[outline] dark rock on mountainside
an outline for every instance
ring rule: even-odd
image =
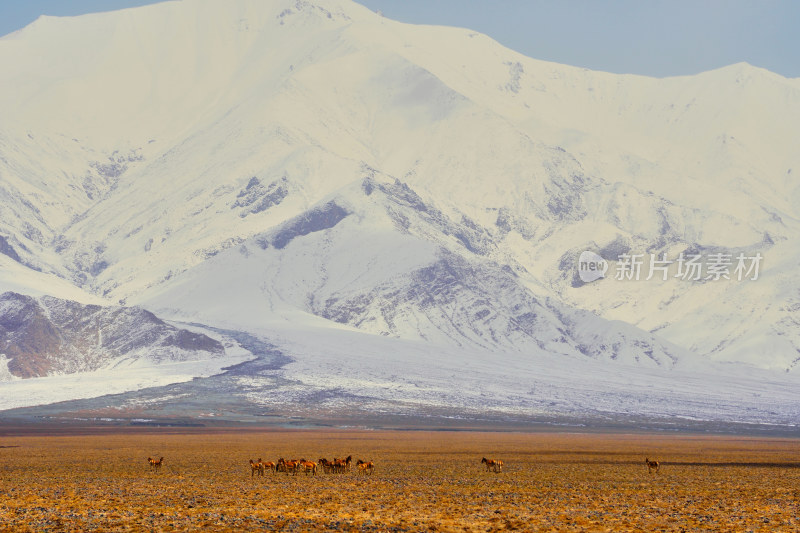
[[[144,309],[133,307],[87,305],[47,296],[36,298],[11,292],[0,295],[0,353],[8,359],[8,368],[11,374],[22,378],[39,377],[54,374],[65,374],[97,370],[121,359],[135,360],[145,358],[155,362],[183,361],[224,355],[224,348],[219,342],[207,336],[174,327]]]

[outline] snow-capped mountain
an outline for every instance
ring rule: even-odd
[[[710,394],[751,373],[754,389],[769,381],[775,403],[747,419],[795,420],[800,398],[790,402],[800,360],[800,283],[793,275],[800,261],[800,151],[800,126],[788,117],[800,116],[800,82],[743,63],[694,76],[660,79],[610,74],[529,59],[469,30],[397,24],[348,0],[183,0],[72,18],[43,17],[0,41],[0,289],[33,295],[46,308],[44,294],[88,304],[136,305],[163,317],[259,336],[293,360],[284,370],[310,389],[356,396],[418,404],[437,396],[400,386],[384,399],[377,383],[415,381],[433,367],[441,388],[498,377],[480,361],[496,359],[515,369],[516,408],[544,412],[542,390],[572,390],[563,397],[590,406],[585,376],[606,374],[610,393],[643,397],[628,386],[639,378],[668,398],[680,378],[704,376],[675,397]],[[588,249],[608,261],[607,277],[587,284],[578,277],[578,256]],[[512,410],[515,400],[498,400],[495,388],[477,398],[441,399],[444,406]],[[735,421],[739,400],[720,394],[704,411],[708,417],[716,405]],[[422,352],[430,360],[401,377],[383,370],[415,361]],[[683,259],[701,261],[701,275],[682,275]],[[641,274],[626,270],[625,256],[641,258]],[[322,356],[324,347],[350,362],[334,365]],[[553,378],[525,399],[535,376]],[[568,385],[553,365],[568,368],[577,385]],[[648,271],[653,258],[670,270]],[[447,373],[453,365],[471,369],[464,374]],[[252,391],[265,406],[277,400]]]

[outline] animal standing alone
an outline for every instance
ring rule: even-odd
[[[359,473],[364,473],[362,474],[368,475],[372,474],[374,470],[374,463],[371,461],[367,462],[359,459],[356,463],[359,469]]]
[[[148,457],[148,461],[151,470],[159,470],[162,465],[164,457],[161,457],[161,458],[157,460],[151,457]]]
[[[493,470],[495,472],[502,472],[503,462],[502,460],[498,460],[488,459],[483,457],[481,463],[486,465],[487,471]]]
[[[654,470],[657,475],[660,467],[660,465],[659,461],[650,461],[648,457],[647,459],[646,457],[645,462],[648,468],[648,473],[652,473]]]

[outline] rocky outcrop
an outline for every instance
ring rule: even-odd
[[[122,359],[136,359],[145,358],[157,363],[209,358],[224,355],[223,345],[208,336],[173,327],[144,309],[132,307],[87,305],[47,296],[36,298],[11,292],[0,295],[0,353],[5,357],[10,375],[25,378],[92,371],[109,366]]]

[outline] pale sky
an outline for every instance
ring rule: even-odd
[[[405,22],[466,27],[486,34],[508,47],[534,58],[612,72],[663,76],[692,74],[744,61],[788,77],[800,77],[800,1],[791,0],[383,0],[357,0],[362,4],[393,19]],[[0,36],[25,26],[41,15],[74,15],[97,11],[105,11],[153,3],[153,0],[0,0]]]

